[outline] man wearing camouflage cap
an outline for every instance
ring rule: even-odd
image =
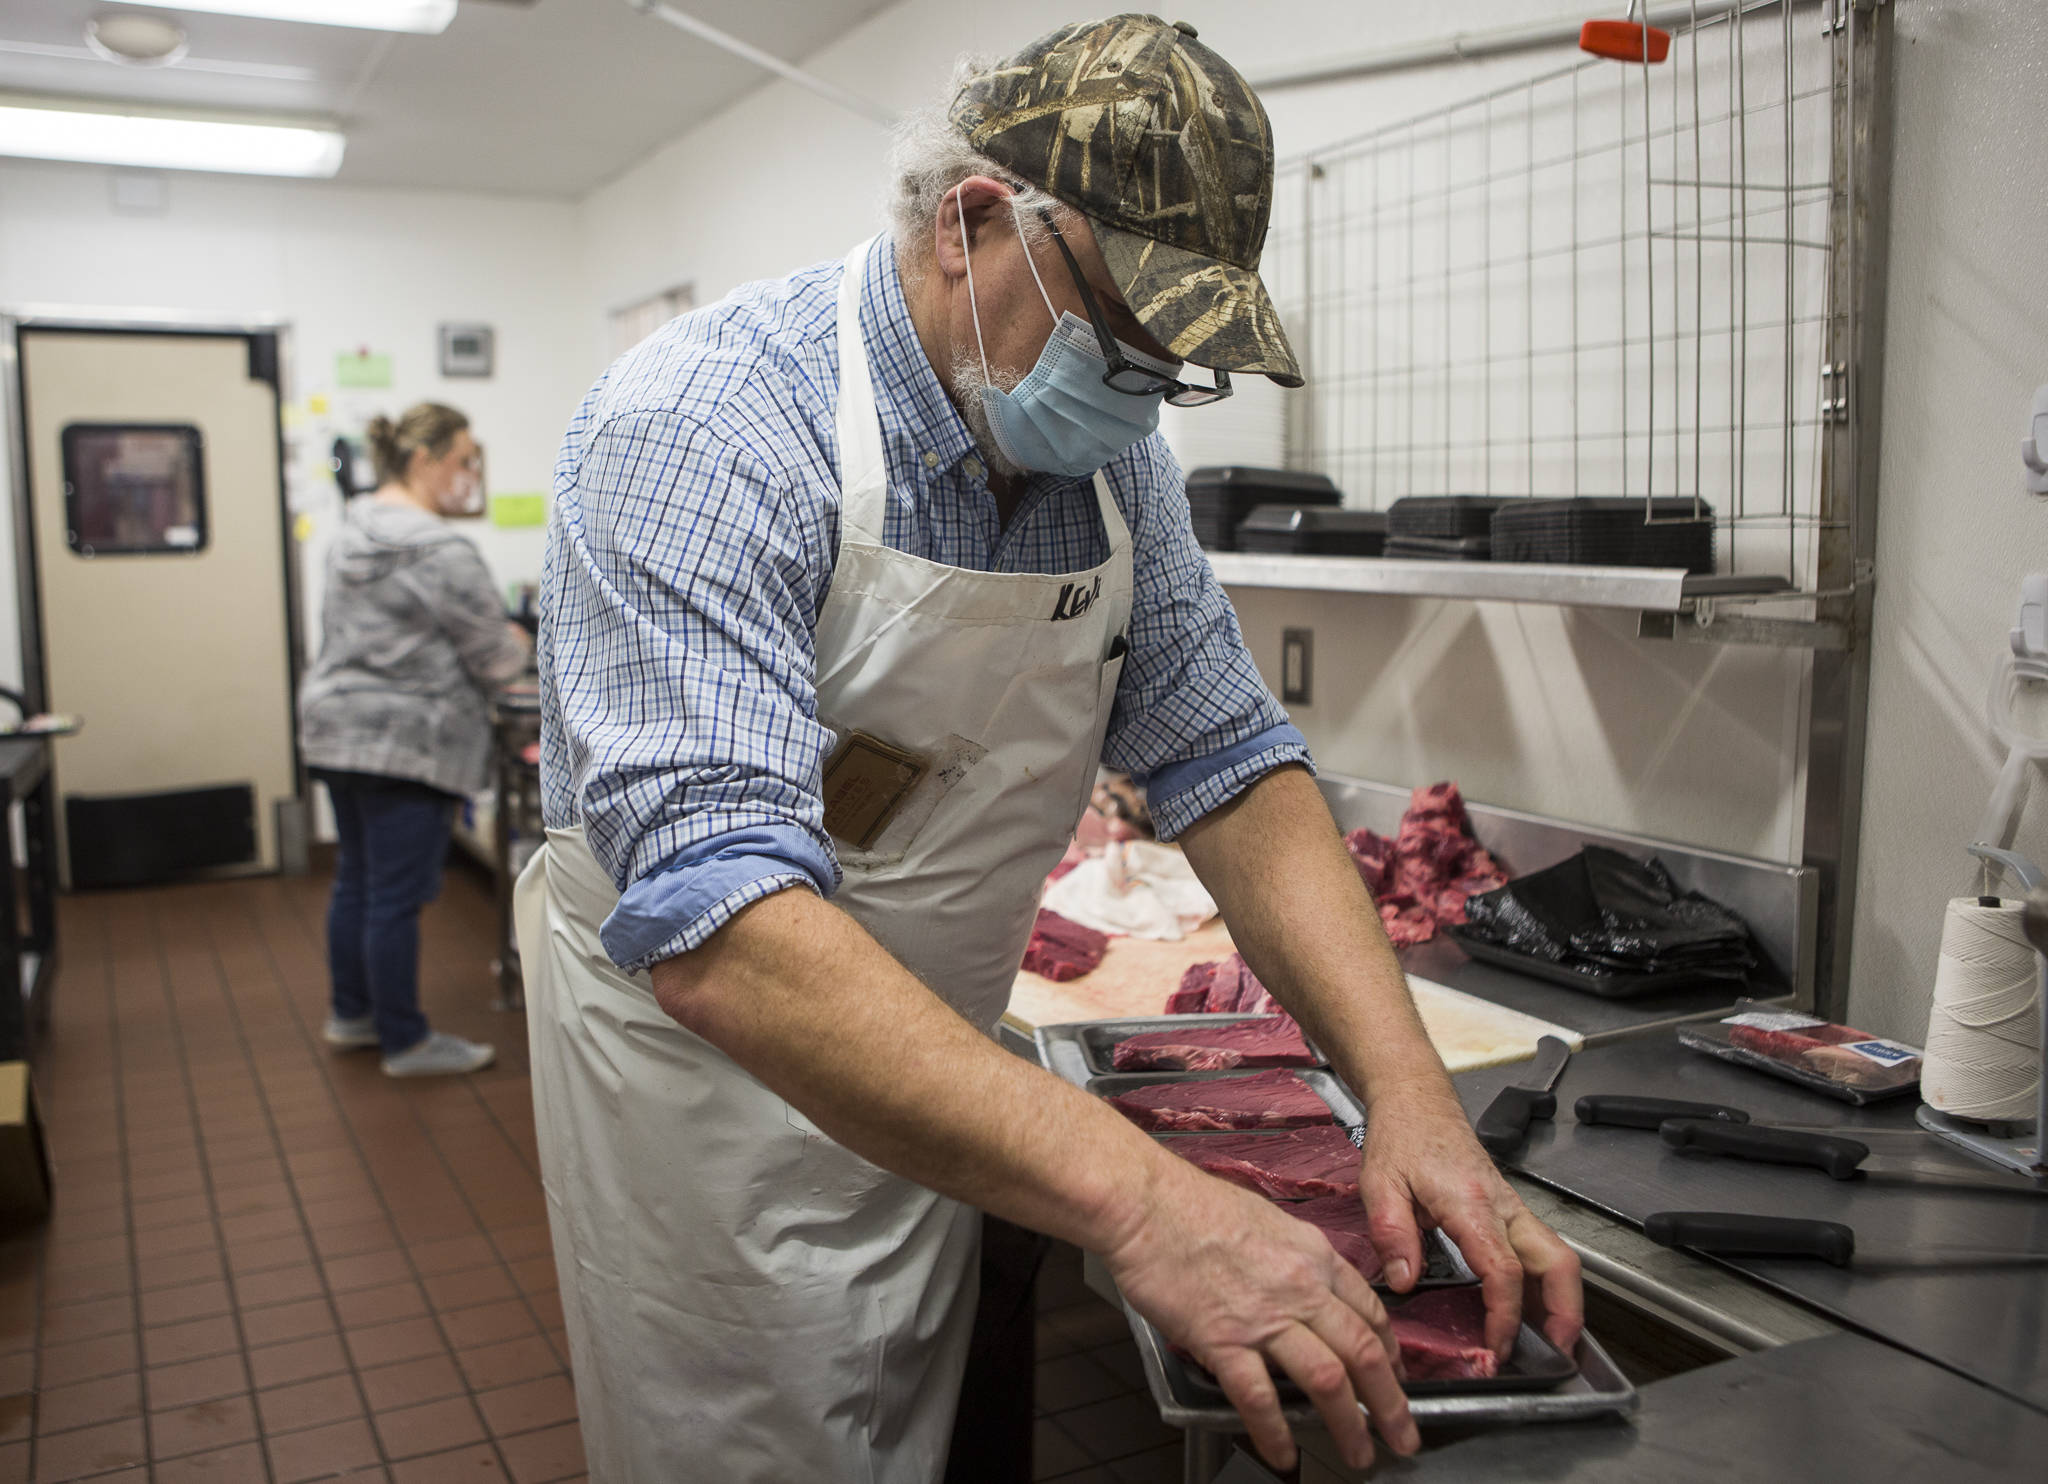
[[[1187,28],[1127,14],[1054,32],[1001,64],[966,67],[948,105],[900,128],[887,233],[838,261],[751,286],[661,329],[607,370],[572,423],[559,466],[542,595],[543,775],[549,838],[518,889],[541,1154],[587,1451],[594,1480],[931,1481],[942,1477],[974,1310],[978,1209],[1099,1253],[1130,1302],[1218,1375],[1273,1463],[1293,1459],[1267,1363],[1307,1389],[1348,1458],[1371,1454],[1359,1401],[1397,1452],[1416,1448],[1384,1307],[1316,1229],[1174,1157],[1106,1106],[993,1042],[1048,871],[1058,862],[1103,761],[1143,780],[1162,837],[1179,838],[1246,957],[1371,1110],[1360,1185],[1393,1286],[1409,1287],[1422,1261],[1417,1220],[1443,1225],[1486,1279],[1490,1339],[1505,1350],[1528,1283],[1553,1338],[1569,1346],[1580,1322],[1576,1262],[1513,1196],[1475,1142],[1308,768],[1308,749],[1264,687],[1189,525],[1180,470],[1154,430],[1162,401],[1194,406],[1228,395],[1233,373],[1299,385],[1301,373],[1257,272],[1273,187],[1268,120],[1241,77]]]

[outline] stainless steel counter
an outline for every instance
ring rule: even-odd
[[[1498,1430],[1430,1449],[1407,1471],[1434,1484],[1504,1484],[1570,1479],[1576,1484],[1780,1484],[1850,1481],[1860,1484],[1986,1484],[2040,1477],[2048,1456],[2048,1416],[1891,1347],[1849,1332],[1789,1345],[1685,1373],[1642,1389],[1640,1411],[1627,1422]]]
[[[1834,1180],[1817,1171],[1687,1157],[1668,1150],[1654,1133],[1577,1125],[1570,1114],[1575,1099],[1589,1092],[1624,1092],[1739,1105],[1760,1120],[1910,1128],[1912,1100],[1879,1109],[1859,1109],[1683,1049],[1667,1031],[1589,1049],[1573,1058],[1557,1088],[1558,1120],[1537,1123],[1514,1168],[1574,1200],[1639,1225],[1645,1214],[1662,1209],[1734,1210],[1840,1221],[1890,1245],[1949,1243],[2048,1252],[2048,1196],[2006,1195]],[[2048,1413],[2048,1284],[2039,1268],[1854,1271],[1795,1260],[1745,1259],[1727,1267],[1844,1323]],[[1511,1067],[1464,1074],[1455,1079],[1467,1109],[1475,1115],[1517,1072]]]

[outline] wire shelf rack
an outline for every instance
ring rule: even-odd
[[[1850,230],[1858,149],[1848,0],[1806,5],[1754,0],[1734,5],[1695,3],[1662,64],[1590,58],[1384,126],[1283,163],[1264,270],[1306,363],[1309,389],[1291,400],[1286,442],[1289,465],[1328,473],[1356,508],[1382,508],[1403,495],[1622,496],[1650,501],[1682,496],[1716,521],[1720,572],[1783,578],[1809,598],[1854,582],[1845,553],[1854,497],[1857,236]]]

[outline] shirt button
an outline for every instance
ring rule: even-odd
[[[963,461],[963,468],[969,477],[977,479],[984,477],[985,470],[981,461],[977,457],[969,456]]]
[[[939,455],[934,451],[926,450],[921,458],[926,469],[936,469],[939,463]]]

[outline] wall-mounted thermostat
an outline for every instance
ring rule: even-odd
[[[490,377],[493,373],[494,332],[490,326],[475,324],[442,324],[439,328],[439,357],[441,375],[448,377]]]

